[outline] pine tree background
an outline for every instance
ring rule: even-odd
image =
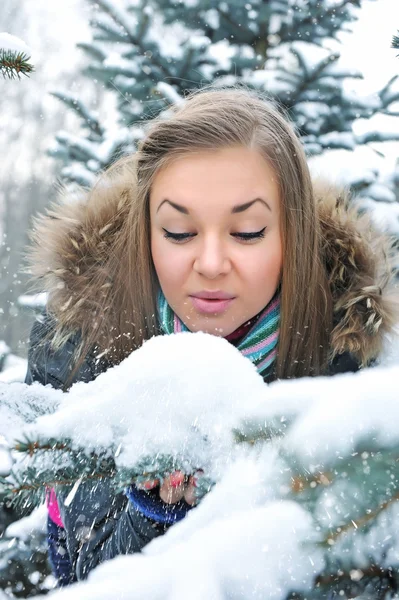
[[[399,139],[399,128],[390,132],[372,130],[363,134],[355,133],[354,124],[360,119],[369,119],[378,113],[398,116],[399,88],[397,79],[389,81],[370,100],[365,100],[345,90],[344,81],[362,76],[356,70],[340,65],[340,34],[349,28],[358,16],[362,3],[351,0],[304,0],[293,3],[287,0],[234,0],[227,2],[212,0],[196,0],[172,2],[168,0],[88,0],[91,10],[91,40],[77,45],[86,55],[84,74],[89,82],[113,95],[111,117],[105,121],[78,95],[61,88],[52,94],[81,120],[80,134],[60,130],[49,153],[59,166],[62,180],[70,185],[92,185],[98,173],[123,155],[134,151],[144,132],[144,122],[176,103],[182,102],[187,92],[217,81],[221,85],[241,84],[265,92],[286,110],[296,125],[309,158],[321,158],[332,150],[344,150],[354,157],[359,149],[372,143]],[[48,592],[48,569],[43,560],[44,537],[32,541],[6,537],[0,538],[0,588],[17,597],[27,597]],[[346,181],[364,200],[365,208],[377,203],[392,214],[392,221],[399,232],[399,214],[397,196],[399,169],[384,177],[378,172],[365,172],[353,169]],[[23,515],[4,506],[0,512],[0,537],[8,525]],[[41,309],[43,297],[38,304],[26,297],[20,300],[20,306]]]
[[[333,148],[353,151],[367,143],[399,139],[399,132],[372,131],[361,135],[354,133],[353,124],[357,119],[369,119],[378,113],[398,115],[393,104],[399,101],[398,79],[389,81],[368,101],[344,90],[343,82],[349,78],[361,78],[358,70],[340,66],[339,35],[348,29],[358,16],[360,3],[349,0],[338,2],[311,0],[293,3],[288,0],[258,0],[246,3],[240,0],[229,2],[210,1],[176,2],[158,0],[121,3],[110,0],[98,0],[91,22],[92,42],[77,45],[86,53],[89,62],[84,73],[115,94],[117,111],[115,124],[106,128],[99,123],[92,111],[76,98],[62,91],[56,95],[82,118],[82,135],[78,137],[63,132],[57,136],[52,155],[64,161],[63,176],[66,180],[86,185],[92,184],[99,170],[104,169],[123,153],[131,152],[142,135],[142,121],[155,116],[171,104],[181,102],[186,92],[217,81],[224,85],[241,84],[265,92],[285,109],[296,124],[308,156],[318,156]],[[350,183],[352,190],[376,201],[394,200],[395,176],[389,181],[380,182],[354,173]]]

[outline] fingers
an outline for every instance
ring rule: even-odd
[[[143,482],[135,484],[138,489],[145,490],[150,490],[158,486],[160,482],[159,483],[159,479],[153,479],[151,480],[147,480]]]
[[[160,498],[166,503],[170,504],[175,503],[179,501],[183,498],[185,489],[184,481],[185,479],[184,473],[180,471],[176,471],[165,478],[160,488]]]
[[[204,471],[202,469],[198,469],[195,474],[189,477],[188,484],[185,491],[184,496],[185,501],[189,504],[193,506],[197,504],[198,500],[197,493],[196,494],[198,479],[203,475]]]
[[[182,471],[175,471],[164,479],[161,485],[159,479],[153,479],[140,483],[136,483],[136,487],[145,490],[151,490],[160,485],[159,495],[162,500],[168,504],[173,504],[183,499],[190,505],[193,506],[197,503],[196,492],[196,481],[203,471],[198,471],[195,475],[191,476],[187,479],[185,475]]]
[[[196,478],[192,476],[190,476],[188,484],[184,492],[184,498],[186,502],[190,505],[195,505],[197,501],[196,494]]]

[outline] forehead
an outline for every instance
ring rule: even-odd
[[[195,152],[175,159],[169,163],[156,174],[151,188],[150,201],[152,210],[156,210],[162,201],[167,198],[174,202],[183,204],[190,209],[197,209],[209,203],[220,206],[232,206],[238,203],[247,202],[259,196],[267,198],[268,202],[277,205],[279,198],[279,190],[276,173],[270,164],[257,150],[239,147],[210,151]],[[161,208],[163,210],[174,210]]]

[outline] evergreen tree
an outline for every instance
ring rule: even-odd
[[[141,138],[143,122],[175,103],[183,101],[185,92],[218,80],[223,85],[240,83],[265,92],[285,108],[297,126],[309,157],[320,155],[331,149],[344,149],[352,153],[359,147],[373,142],[399,139],[399,134],[374,131],[362,135],[354,133],[353,124],[357,119],[370,117],[379,113],[389,114],[393,104],[399,97],[394,81],[390,81],[370,99],[360,98],[344,90],[343,83],[347,78],[361,78],[361,72],[340,66],[339,37],[358,18],[360,3],[347,0],[337,2],[314,0],[292,3],[287,0],[262,0],[223,2],[212,0],[198,0],[191,2],[164,0],[126,1],[123,6],[114,0],[88,0],[93,4],[92,41],[79,45],[90,61],[85,72],[115,95],[117,110],[116,124],[107,128],[102,125],[95,114],[75,97],[59,91],[55,94],[82,118],[82,135],[78,138],[61,131],[56,137],[56,144],[50,152],[64,162],[62,173],[66,180],[85,185],[92,184],[98,171],[105,168],[121,154],[134,151],[137,140]],[[374,200],[394,201],[394,178],[378,182],[378,173],[361,173],[357,170],[347,181],[353,189]]]

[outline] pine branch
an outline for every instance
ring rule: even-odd
[[[337,573],[321,574],[315,579],[315,583],[316,587],[328,587],[334,584],[340,584],[341,587],[344,581],[356,581],[356,575],[359,579],[368,578],[379,577],[380,579],[384,577],[388,580],[392,578],[392,569],[383,568],[377,565],[372,565],[357,572],[350,571],[350,572],[341,570]]]
[[[222,22],[225,21],[230,28],[234,35],[238,35],[242,36],[243,34],[247,36],[249,41],[254,38],[253,30],[242,28],[242,25],[238,23],[232,18],[228,8],[226,9],[221,8],[221,6],[216,6],[215,9],[218,13]],[[267,35],[264,38],[265,43],[267,44]],[[257,43],[261,36],[256,37]],[[266,57],[266,50],[264,55],[263,53],[262,56]],[[266,44],[266,48],[268,47]]]
[[[101,125],[97,117],[86,106],[78,97],[68,93],[64,92],[63,93],[57,92],[50,92],[52,96],[60,100],[68,107],[75,111],[78,116],[83,119],[88,128],[95,134],[101,138],[104,134],[104,129]]]
[[[392,48],[397,49],[399,49],[399,29],[398,31],[398,35],[394,35],[392,41]]]
[[[68,443],[60,442],[56,440],[50,440],[46,443],[42,443],[38,441],[32,441],[28,439],[24,440],[16,440],[15,444],[12,450],[22,453],[27,453],[31,457],[36,453],[40,451],[53,450],[61,450],[73,452]]]
[[[96,0],[96,4],[107,14],[112,18],[114,22],[122,28],[126,33],[128,41],[139,49],[143,55],[148,49],[143,42],[142,38],[139,37],[138,33],[140,28],[135,32],[133,30],[129,21],[125,16],[122,9],[118,9],[113,3],[108,0]],[[168,71],[163,63],[153,53],[152,60],[152,64],[158,68],[164,78],[168,78],[169,81],[173,79],[172,73]]]
[[[399,491],[394,496],[380,504],[376,509],[364,515],[360,518],[356,520],[352,520],[336,529],[336,531],[329,534],[326,539],[321,542],[321,546],[329,546],[335,543],[336,540],[345,533],[361,528],[371,521],[373,521],[391,505],[399,500]]]
[[[33,64],[29,63],[30,58],[24,52],[18,52],[0,48],[0,73],[2,73],[4,78],[14,79],[16,78],[21,79],[21,75],[29,76],[34,70]]]
[[[332,63],[337,61],[341,56],[337,53],[332,53],[332,54],[323,59],[319,63],[311,72],[307,73],[301,84],[297,87],[295,98],[293,95],[290,99],[290,105],[293,106],[300,101],[300,98],[303,92],[305,92],[309,85],[317,81],[321,77],[324,70],[329,67]],[[295,52],[293,48],[290,48],[291,52],[295,55]]]
[[[4,500],[13,504],[20,504],[28,500],[31,504],[39,504],[43,499],[46,488],[58,486],[73,486],[77,481],[100,480],[109,480],[117,493],[132,484],[140,484],[151,479],[157,479],[162,483],[165,477],[176,470],[187,471],[186,465],[171,455],[157,455],[157,457],[145,457],[138,461],[132,468],[117,468],[115,460],[119,454],[120,448],[115,451],[112,456],[109,452],[97,453],[93,452],[88,455],[86,450],[82,448],[73,448],[70,440],[59,441],[55,439],[41,440],[31,440],[27,438],[16,442],[12,450],[21,453],[26,454],[30,461],[28,467],[23,465],[20,473],[18,462],[6,478],[0,478],[0,495]],[[214,482],[203,476],[197,495],[199,500],[210,490]],[[200,470],[193,467],[193,472]]]

